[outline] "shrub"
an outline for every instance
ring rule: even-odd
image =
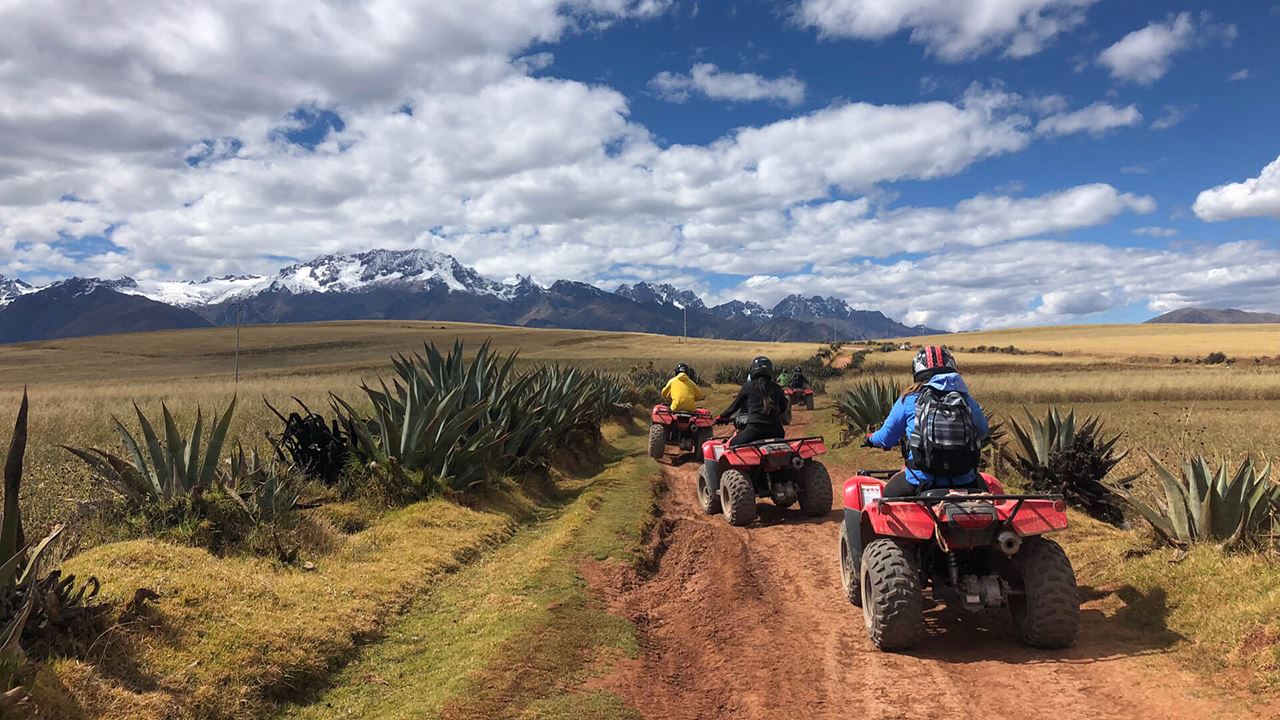
[[[1128,453],[1116,453],[1115,446],[1120,438],[1119,434],[1107,439],[1103,438],[1101,420],[1091,416],[1078,424],[1073,410],[1065,416],[1056,408],[1050,408],[1043,419],[1027,414],[1027,426],[1012,420],[1013,450],[1004,456],[1029,482],[1031,492],[1061,494],[1071,504],[1097,519],[1119,526],[1126,525],[1120,495],[1102,481]],[[1137,475],[1120,480],[1115,484],[1126,489]]]
[[[143,443],[117,418],[113,416],[114,425],[131,457],[131,462],[101,449],[62,447],[84,461],[98,478],[136,507],[166,509],[198,498],[212,487],[221,454],[236,404],[234,398],[211,430],[207,442],[204,437],[202,412],[198,410],[193,430],[188,436],[182,432],[166,405],[162,404],[165,439],[161,441],[150,422],[138,407],[134,405],[142,436]]]
[[[868,378],[859,382],[836,397],[835,404],[836,419],[842,426],[841,441],[846,442],[872,431],[878,427],[887,416],[897,398],[902,394],[903,388],[895,379],[882,380],[875,378]]]
[[[1233,474],[1229,474],[1227,463],[1222,463],[1216,473],[1211,472],[1208,462],[1200,455],[1183,465],[1181,475],[1176,475],[1153,456],[1149,456],[1165,494],[1163,503],[1148,504],[1125,492],[1123,498],[1148,521],[1161,541],[1173,546],[1184,547],[1194,542],[1217,541],[1225,548],[1258,542],[1269,531],[1274,513],[1280,505],[1280,485],[1270,482],[1270,464],[1259,471],[1251,459],[1245,459]]]
[[[440,483],[456,491],[484,484],[498,474],[545,468],[556,452],[576,442],[598,439],[600,423],[625,400],[625,388],[613,377],[566,366],[544,366],[521,374],[514,371],[518,353],[498,357],[485,342],[472,360],[466,360],[461,342],[443,354],[432,344],[410,358],[399,356],[392,361],[396,377],[390,389],[383,380],[376,389],[364,384],[362,388],[374,408],[368,418],[343,399],[333,396],[334,408],[351,439],[353,452],[364,462],[381,465],[406,486],[409,495],[422,495]],[[408,470],[420,477],[410,478],[403,473]]]
[[[43,557],[52,543],[62,532],[64,526],[56,526],[34,547],[27,544],[21,522],[20,496],[28,429],[29,401],[24,393],[4,466],[4,496],[3,514],[0,518],[0,717],[22,717],[27,710],[25,682],[29,679],[28,655],[44,656],[50,649],[78,635],[91,639],[97,636],[105,605],[95,603],[99,588],[98,579],[91,577],[79,587],[74,575],[63,576],[57,568],[44,574]]]
[[[1205,356],[1203,360],[1204,364],[1223,364],[1228,362],[1228,358],[1223,352],[1212,352]]]
[[[286,417],[264,399],[268,408],[282,421],[283,427],[280,436],[270,438],[277,458],[281,462],[289,463],[305,476],[329,486],[337,484],[346,466],[350,453],[350,439],[336,419],[329,421],[322,416],[313,412],[300,400],[293,398],[305,414],[293,412]]]
[[[725,365],[718,368],[713,376],[713,382],[717,384],[743,385],[748,379],[749,368],[744,365]]]
[[[637,363],[630,366],[623,374],[619,381],[624,387],[627,402],[651,405],[661,401],[661,390],[670,377],[650,361],[645,363]],[[696,382],[701,382],[694,373],[690,377]]]

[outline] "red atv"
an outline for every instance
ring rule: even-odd
[[[769,497],[779,508],[788,508],[799,502],[802,513],[814,517],[826,516],[831,510],[833,493],[830,478],[825,466],[813,458],[827,451],[822,437],[805,437],[760,441],[729,448],[728,438],[713,439],[702,445],[704,462],[698,477],[698,494],[701,506],[708,515],[722,512],[730,525],[741,526],[749,524],[756,518],[756,497]]]
[[[810,411],[814,409],[814,389],[810,387],[801,388],[783,387],[784,393],[792,406],[803,405],[806,409]]]
[[[666,445],[675,443],[683,453],[691,453],[712,437],[715,419],[708,409],[699,408],[693,413],[673,412],[667,405],[657,405],[652,409],[649,439],[649,455],[657,461],[664,456]]]
[[[880,650],[905,650],[920,640],[923,630],[924,589],[930,586],[934,599],[975,612],[988,608],[1009,607],[1018,637],[1029,646],[1060,649],[1074,643],[1079,623],[1079,600],[1073,566],[1060,545],[1042,536],[1067,528],[1066,506],[1060,495],[1009,495],[995,478],[983,473],[988,492],[936,489],[914,497],[882,498],[884,483],[895,471],[861,471],[844,483],[844,519],[840,534],[840,564],[842,580],[848,601],[862,608],[868,635]]]

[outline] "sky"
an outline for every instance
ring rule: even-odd
[[[444,251],[495,279],[580,280],[611,289],[621,282],[657,281],[695,290],[710,304],[736,298],[771,304],[791,293],[833,295],[907,322],[954,330],[1059,323],[1131,321],[1188,305],[1280,311],[1280,7],[1280,2],[1144,2],[1132,0],[501,0],[129,1],[25,0],[0,5],[0,274],[38,284],[73,275],[169,280],[268,271],[325,253],[414,248]]]

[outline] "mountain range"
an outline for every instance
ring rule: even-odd
[[[612,292],[585,283],[562,280],[543,286],[524,276],[507,283],[491,280],[446,254],[421,250],[374,250],[362,253],[325,255],[283,268],[273,275],[232,275],[192,281],[74,278],[39,287],[0,275],[0,342],[16,342],[109,333],[202,327],[236,323],[276,323],[368,319],[467,321],[522,326],[682,334],[686,324],[690,336],[769,341],[808,341],[869,339],[937,333],[926,326],[906,327],[877,311],[853,309],[841,298],[791,295],[770,309],[753,302],[733,300],[709,308],[697,294],[666,284],[622,284]]]
[[[1183,308],[1166,313],[1146,321],[1148,323],[1222,324],[1251,324],[1280,323],[1280,314],[1272,313],[1243,311],[1237,309]]]

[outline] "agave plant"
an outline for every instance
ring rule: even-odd
[[[393,359],[394,378],[390,387],[381,379],[377,388],[362,386],[373,407],[372,415],[364,418],[353,405],[335,396],[332,402],[359,458],[367,462],[378,462],[443,480],[453,489],[464,489],[485,481],[490,475],[545,465],[559,448],[597,429],[606,414],[625,398],[625,390],[617,379],[567,366],[545,366],[522,373],[515,372],[517,353],[499,357],[486,342],[472,358],[466,359],[461,342],[445,353],[428,344],[423,353]]]
[[[198,410],[193,430],[189,435],[183,433],[166,405],[162,404],[165,440],[160,439],[151,423],[135,403],[134,407],[142,435],[142,442],[117,418],[113,416],[114,425],[130,455],[131,462],[98,448],[62,447],[84,461],[96,475],[127,500],[137,505],[169,506],[183,500],[197,498],[212,486],[236,403],[234,398],[212,428],[206,441],[204,437],[202,412]]]
[[[271,440],[277,459],[291,464],[307,477],[331,486],[337,483],[346,465],[350,451],[349,438],[337,420],[328,421],[320,415],[311,411],[303,402],[295,397],[295,401],[303,412],[291,412],[287,417],[264,399],[267,406],[283,423],[281,434]]]
[[[295,475],[269,461],[264,461],[254,449],[246,453],[243,447],[238,445],[237,450],[229,459],[226,467],[219,472],[219,481],[223,489],[249,520],[255,524],[270,523],[298,506],[303,487]]]
[[[1214,474],[1205,458],[1199,455],[1183,465],[1181,475],[1176,475],[1153,456],[1149,456],[1165,493],[1164,503],[1148,504],[1122,490],[1122,497],[1149,522],[1161,541],[1180,548],[1194,542],[1216,541],[1226,548],[1257,540],[1270,525],[1273,513],[1280,507],[1280,486],[1270,481],[1270,464],[1258,469],[1251,459],[1245,459],[1233,474],[1224,461]]]
[[[835,400],[835,411],[837,419],[843,426],[842,439],[846,441],[874,430],[882,423],[903,391],[902,387],[895,379],[882,380],[875,378],[869,378],[860,381],[851,388],[838,395]]]
[[[1138,475],[1133,475],[1116,481],[1111,485],[1102,483],[1107,475],[1127,456],[1127,452],[1116,452],[1116,446],[1121,436],[1104,437],[1100,418],[1093,416],[1078,422],[1073,410],[1065,415],[1053,406],[1042,419],[1027,412],[1027,426],[1011,420],[1013,440],[1012,448],[1002,448],[1003,456],[1027,479],[1033,492],[1062,494],[1069,503],[1097,519],[1120,526],[1126,524],[1120,497],[1112,487],[1127,488]]]
[[[28,674],[27,655],[23,645],[33,627],[47,632],[59,629],[84,617],[75,610],[84,608],[98,593],[98,581],[92,577],[77,593],[75,576],[63,576],[56,570],[41,577],[43,555],[64,528],[56,525],[34,548],[26,545],[21,521],[20,494],[28,427],[29,401],[24,393],[4,466],[4,500],[3,515],[0,519],[0,717],[23,717],[29,709],[26,704],[27,692],[23,684]]]

